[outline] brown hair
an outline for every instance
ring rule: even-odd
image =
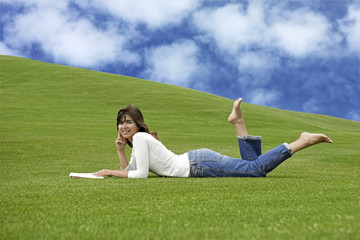
[[[136,106],[129,104],[124,108],[119,110],[117,117],[117,130],[119,131],[118,127],[120,123],[122,123],[124,122],[127,115],[132,118],[139,130],[139,132],[145,132],[150,134],[157,139],[158,139],[158,137],[157,132],[150,132],[148,126],[145,124],[143,115],[139,108],[136,107]],[[128,145],[131,147],[132,147],[132,143],[127,140],[126,140]]]

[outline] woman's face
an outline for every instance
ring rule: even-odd
[[[124,122],[120,122],[120,123],[118,126],[119,131],[122,136],[126,139],[127,139],[131,142],[132,142],[132,138],[134,134],[138,132],[138,128],[136,124],[133,120],[129,115],[126,115],[125,118]]]

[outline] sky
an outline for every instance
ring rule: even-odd
[[[0,54],[24,57],[37,60],[129,76],[195,89],[231,99],[241,97],[248,103],[294,111],[323,114],[352,120],[360,122],[360,0],[289,0],[285,1],[261,0],[244,1],[164,0],[64,0],[58,1],[36,0],[0,0]]]

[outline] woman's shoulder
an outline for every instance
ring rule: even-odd
[[[137,132],[133,137],[134,141],[136,139],[155,139],[151,134],[144,132]]]

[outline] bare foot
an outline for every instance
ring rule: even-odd
[[[331,143],[333,142],[329,137],[323,134],[316,134],[305,132],[304,132],[300,135],[299,139],[289,144],[292,151],[292,153],[294,153],[310,146],[313,145],[324,142]]]
[[[239,98],[234,102],[232,111],[228,118],[228,122],[234,124],[238,123],[242,123],[243,121],[242,112],[240,108],[240,105],[242,101],[242,98]]]
[[[331,143],[333,142],[329,137],[323,134],[314,134],[306,132],[304,132],[300,135],[300,139],[306,141],[308,145],[309,146],[320,143],[324,142]]]

